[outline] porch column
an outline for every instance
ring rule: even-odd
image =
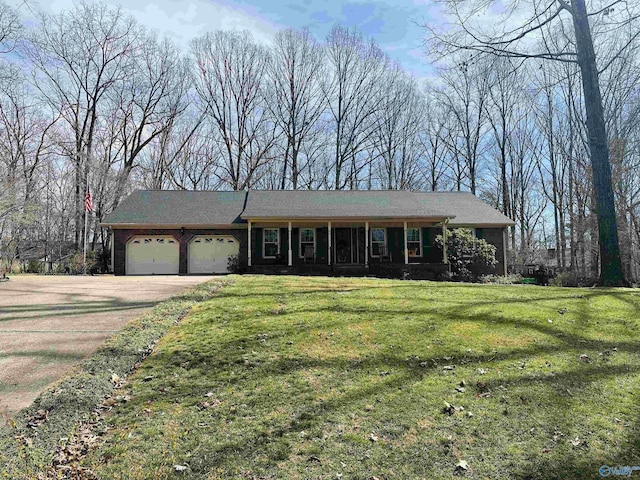
[[[442,221],[442,225],[443,247],[443,262],[444,264],[448,264],[447,248],[447,232],[446,219]]]
[[[288,266],[292,266],[292,223],[288,221]]]
[[[248,266],[251,267],[252,265],[252,240],[251,236],[252,230],[252,225],[250,219],[248,222]]]
[[[408,264],[408,248],[407,229],[407,221],[404,221],[403,228],[404,226],[404,258],[405,264]]]
[[[365,222],[365,266],[368,266],[369,256],[369,221]]]
[[[328,256],[327,254],[328,260],[328,265],[331,265],[332,243],[331,237],[332,239],[331,233],[332,229],[331,222],[330,220],[328,223]]]
[[[507,276],[508,271],[507,270],[507,255],[508,233],[508,227],[505,227],[503,231],[503,252],[504,272],[504,276]]]
[[[115,257],[115,252],[114,239],[115,241],[114,231],[112,227],[111,230],[111,240],[110,245],[111,263],[111,267],[112,273],[115,273],[115,263],[114,265]]]

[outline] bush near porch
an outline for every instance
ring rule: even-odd
[[[451,267],[451,275],[453,280],[460,281],[477,281],[483,276],[488,275],[494,272],[497,263],[496,256],[496,247],[488,243],[483,239],[476,238],[471,229],[459,228],[450,231],[447,236],[446,243],[448,260]],[[436,237],[436,245],[442,249],[445,242],[441,234]]]

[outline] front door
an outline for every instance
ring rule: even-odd
[[[334,260],[336,264],[351,264],[358,263],[358,228],[335,228],[333,242],[335,254]]]

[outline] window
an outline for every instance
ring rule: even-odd
[[[421,228],[407,228],[407,245],[408,253],[410,257],[422,257],[422,235]]]
[[[263,258],[275,258],[278,253],[279,253],[280,233],[278,228],[265,228],[263,231]]]
[[[299,257],[303,259],[306,247],[312,247],[315,253],[315,228],[301,228],[299,231]]]
[[[386,228],[371,228],[371,257],[378,257],[380,254],[380,247],[386,246]]]

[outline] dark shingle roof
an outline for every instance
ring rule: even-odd
[[[498,226],[513,225],[516,223],[490,205],[469,192],[424,192],[426,202],[438,209],[449,213],[456,217],[449,220],[449,226],[481,226],[485,225]]]
[[[424,195],[416,192],[383,190],[379,191],[335,191],[329,190],[321,191],[299,190],[294,191],[278,190],[254,190],[249,192],[246,208],[241,217],[248,219],[273,218],[387,218],[421,218],[430,217],[443,218],[449,216],[445,211],[424,201]]]
[[[243,210],[246,198],[246,192],[187,191],[138,190],[132,193],[111,213],[107,215],[102,224],[107,225],[186,225],[220,225],[244,223],[239,217]]]
[[[103,225],[137,226],[154,225],[179,225],[183,226],[198,225],[227,225],[245,223],[247,219],[255,220],[269,218],[296,219],[373,218],[421,218],[440,219],[448,217],[450,226],[494,226],[513,225],[513,221],[470,193],[462,192],[353,191],[311,191],[307,190],[287,191],[253,190],[246,192],[184,191],[143,191],[135,191],[121,203],[116,210],[105,218]]]

